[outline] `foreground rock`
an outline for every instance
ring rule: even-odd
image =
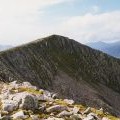
[[[120,120],[119,118],[116,118],[110,115],[111,114],[106,115],[103,113],[103,109],[98,110],[89,107],[87,108],[81,105],[76,105],[73,100],[66,99],[62,100],[63,99],[57,99],[57,97],[58,97],[56,93],[51,93],[48,91],[42,89],[38,89],[37,87],[31,85],[29,82],[17,83],[17,81],[15,81],[8,84],[4,84],[0,96],[0,101],[1,105],[0,110],[1,108],[0,116],[0,120]],[[98,113],[96,112],[95,114],[95,111],[98,111]]]
[[[25,115],[23,111],[20,111],[16,113],[11,116],[11,118],[16,119],[25,119],[29,117],[30,116]]]
[[[19,108],[27,110],[31,110],[35,111],[33,110],[38,109],[38,100],[36,96],[26,92],[21,92],[23,93],[18,93],[14,95],[12,99],[15,101],[17,101],[19,105]]]
[[[17,109],[18,107],[18,102],[11,100],[8,99],[0,101],[2,102],[2,110],[5,111],[12,112],[12,111]]]
[[[66,106],[56,105],[51,107],[50,107],[45,110],[48,112],[59,112],[65,110],[67,110],[67,107]]]
[[[59,118],[64,117],[68,117],[72,115],[73,113],[74,112],[63,111],[57,115],[59,116],[57,117],[61,117]]]

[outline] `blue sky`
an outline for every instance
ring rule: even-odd
[[[3,44],[8,44],[17,45],[29,42],[33,40],[53,34],[57,34],[67,36],[76,40],[82,43],[101,41],[111,42],[120,40],[120,0],[0,0],[0,44],[5,45]]]
[[[75,0],[74,2],[63,4],[52,6],[48,7],[48,9],[45,9],[49,12],[46,12],[54,16],[55,15],[61,14],[59,15],[64,16],[66,15],[68,16],[83,15],[87,13],[87,12],[91,11],[94,6],[96,6],[101,10],[98,12],[108,12],[116,10],[119,10],[120,8],[120,1],[118,0]]]

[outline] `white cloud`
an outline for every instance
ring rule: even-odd
[[[41,9],[41,8],[56,4],[62,3],[64,2],[68,2],[68,0],[0,0],[0,14],[3,15],[3,14],[6,15],[10,16],[11,15],[16,15],[14,16],[19,15],[25,15],[31,13],[29,14],[36,12],[36,10]]]
[[[34,39],[46,36],[52,34],[59,34],[67,36],[75,39],[83,43],[91,41],[101,41],[99,40],[106,41],[112,41],[120,39],[120,11],[116,11],[104,13],[99,13],[100,9],[98,6],[93,6],[91,9],[90,13],[86,13],[85,15],[79,16],[68,17],[63,14],[63,18],[55,18],[55,16],[54,15],[51,21],[49,20],[49,16],[45,17],[47,18],[46,22],[43,18],[46,16],[44,16],[45,12],[47,12],[45,8],[49,7],[49,6],[68,2],[69,3],[76,0],[0,0],[0,44],[19,44],[27,42]],[[52,20],[52,25],[51,23]]]
[[[61,28],[57,31],[61,31],[62,34],[65,35],[69,36],[83,43],[91,41],[109,41],[120,40],[120,11],[116,11],[112,12],[104,13],[94,14],[88,13],[82,16],[76,16],[67,18],[60,26],[62,26],[57,28]]]
[[[50,7],[48,6],[64,3],[73,1],[75,0],[0,0],[0,44],[17,44],[29,41],[29,40],[34,39],[38,37],[39,37],[40,33],[44,34],[45,28],[45,23],[41,20],[42,18],[42,14],[43,16],[45,11],[44,11],[46,7]],[[13,40],[10,40],[11,39]]]

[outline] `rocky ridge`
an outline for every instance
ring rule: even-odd
[[[113,116],[103,110],[102,108],[98,110],[94,108],[88,107],[83,106],[79,104],[74,104],[76,103],[72,100],[66,99],[60,99],[56,93],[52,93],[46,90],[40,89],[39,89],[35,86],[32,85],[28,82],[17,83],[17,81],[14,81],[8,84],[3,84],[1,91],[0,98],[0,120],[120,120],[120,118],[113,117]]]
[[[51,92],[55,92],[63,99],[67,98],[72,99],[77,103],[81,103],[87,105],[91,107],[100,109],[101,107],[105,110],[117,116],[120,116],[120,60],[107,55],[99,51],[97,51],[77,42],[74,40],[67,37],[57,35],[53,35],[45,38],[39,39],[27,44],[22,45],[8,50],[0,52],[0,81],[7,83],[15,80],[21,82],[27,81],[39,88],[45,89]]]

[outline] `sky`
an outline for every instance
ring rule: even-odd
[[[120,0],[0,0],[0,45],[19,45],[44,37],[54,34],[56,34],[69,37],[70,38],[74,39],[79,42],[84,43],[101,41],[110,42],[119,41],[120,39]]]

